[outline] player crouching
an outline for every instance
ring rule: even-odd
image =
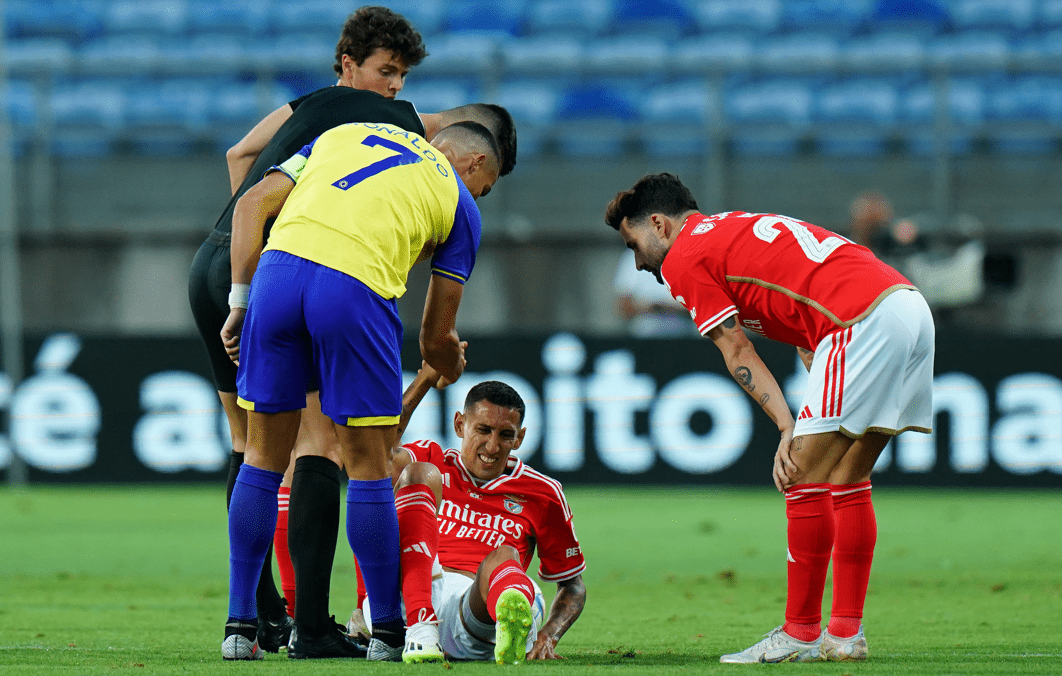
[[[457,660],[491,660],[508,665],[530,659],[556,659],[555,645],[584,609],[586,593],[581,575],[586,565],[572,525],[572,516],[560,483],[533,469],[511,454],[524,440],[524,403],[514,388],[493,380],[474,385],[454,419],[454,430],[462,441],[460,450],[442,448],[437,442],[425,440],[395,447],[392,456],[401,550],[401,581],[408,628],[401,659],[408,663],[442,661],[445,655]],[[420,399],[440,377],[425,365],[405,394],[400,434]],[[544,604],[540,589],[525,573],[537,548],[540,561],[539,578],[557,583],[557,595],[541,629]]]

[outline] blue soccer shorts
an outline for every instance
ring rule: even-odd
[[[241,339],[237,385],[240,405],[249,410],[268,414],[304,408],[307,388],[316,379],[319,385],[322,411],[338,424],[349,426],[396,425],[401,413],[402,378],[400,352],[402,329],[395,299],[385,299],[349,275],[284,252],[266,251],[262,256],[251,286],[249,304]]]

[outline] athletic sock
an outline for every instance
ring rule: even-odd
[[[259,615],[272,619],[283,612],[283,602],[276,590],[272,570],[272,546],[271,544],[263,563],[255,593],[257,610]],[[226,501],[227,507],[231,504],[231,499],[240,469],[244,460],[244,453],[238,453],[233,450],[230,454],[229,471],[227,483]]]
[[[836,539],[833,552],[833,596],[831,616],[827,630],[834,636],[845,638],[853,636],[858,632],[862,617],[876,541],[877,529],[871,493],[871,481],[853,484],[832,486],[832,493],[836,531]]]
[[[401,622],[399,584],[400,551],[398,523],[393,491],[390,479],[362,481],[353,479],[348,482],[346,528],[349,543],[361,569],[372,611],[373,624],[385,624],[391,621]]]
[[[519,564],[514,561],[506,561],[493,570],[489,578],[488,584],[487,609],[492,619],[497,621],[496,610],[496,605],[501,594],[508,589],[514,589],[520,592],[527,598],[530,605],[534,604],[534,592],[530,580]]]
[[[294,572],[296,596],[295,618],[299,631],[310,636],[320,635],[327,627],[331,575],[339,529],[340,487],[336,464],[326,457],[304,456],[296,459],[290,493],[288,544]]]
[[[282,486],[278,493],[278,518],[274,538],[274,544],[283,594],[286,604],[286,610],[289,616],[294,617],[295,607],[295,575],[288,543],[290,488]]]
[[[398,489],[395,497],[401,549],[400,562],[402,597],[405,603],[407,627],[421,621],[433,621],[437,620],[431,597],[432,569],[439,543],[439,529],[436,511],[436,500],[433,491],[424,484],[415,484]]]
[[[258,616],[255,597],[255,591],[272,539],[275,528],[277,508],[276,495],[284,475],[244,464],[239,471],[230,503],[228,525],[230,549],[230,584],[229,617],[250,621]]]
[[[787,574],[788,578],[785,632],[798,640],[812,641],[820,635],[821,607],[825,581],[835,534],[830,484],[800,484],[785,492],[788,525]]]

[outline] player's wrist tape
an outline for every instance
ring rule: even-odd
[[[248,306],[250,284],[232,284],[230,292],[228,296],[228,304],[230,308],[241,308],[246,309]]]

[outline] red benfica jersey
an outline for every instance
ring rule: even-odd
[[[485,556],[500,545],[506,544],[518,549],[523,569],[527,570],[537,547],[540,564],[538,573],[541,580],[560,582],[574,577],[585,570],[585,562],[572,523],[572,515],[559,482],[533,469],[514,456],[509,457],[506,473],[485,484],[477,485],[463,464],[458,449],[445,450],[437,443],[425,440],[403,446],[414,460],[434,464],[442,474],[443,484],[442,503],[439,516],[440,536],[438,554],[442,566],[475,573]]]
[[[812,350],[829,334],[865,318],[882,299],[897,289],[915,289],[904,276],[875,257],[871,251],[823,228],[783,216],[729,211],[709,217],[699,213],[688,216],[661,267],[661,274],[672,295],[689,311],[701,335],[738,312],[744,328],[779,341]]]

